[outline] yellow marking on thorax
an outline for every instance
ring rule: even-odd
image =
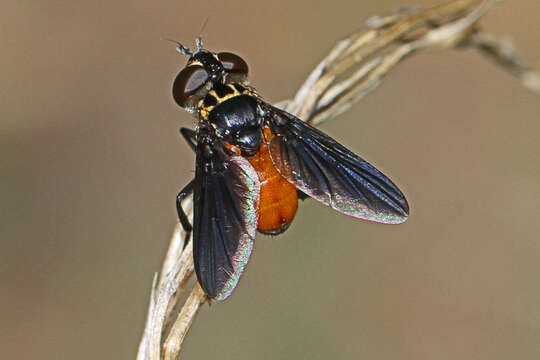
[[[219,96],[214,89],[210,90],[206,96],[212,96],[216,101],[216,105],[204,106],[204,98],[198,101],[198,105],[200,117],[204,120],[208,120],[208,117],[211,111],[217,106],[225,101],[238,96],[247,94],[252,96],[253,92],[243,86],[245,89],[243,92],[239,92],[232,84],[224,84],[233,91],[229,93],[222,97]]]

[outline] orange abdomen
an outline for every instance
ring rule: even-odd
[[[258,230],[261,232],[271,234],[278,234],[286,230],[295,215],[297,208],[298,199],[296,187],[281,176],[273,164],[270,156],[266,140],[264,140],[257,155],[247,159],[258,173],[261,186],[259,209]],[[269,129],[265,129],[265,135],[268,141],[272,136]]]

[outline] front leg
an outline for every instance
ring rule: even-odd
[[[184,241],[184,247],[186,246],[190,236],[192,230],[192,226],[187,216],[182,207],[182,201],[188,196],[193,193],[194,184],[194,180],[191,180],[178,194],[176,200],[176,204],[179,220],[186,234]]]
[[[197,145],[196,136],[196,132],[193,130],[186,128],[180,128],[180,132],[190,147],[195,153],[196,149],[196,143]]]

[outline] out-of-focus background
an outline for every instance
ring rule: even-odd
[[[0,149],[1,153],[0,288],[0,357],[7,359],[133,359],[142,333],[153,273],[159,269],[176,217],[174,203],[176,192],[193,177],[194,156],[177,133],[180,126],[193,126],[193,120],[171,100],[171,83],[185,61],[163,37],[170,37],[191,46],[208,16],[203,38],[208,49],[239,52],[251,65],[251,81],[270,102],[291,96],[309,72],[337,40],[359,28],[366,18],[405,6],[438,4],[440,0],[330,1],[100,1],[82,2],[21,0],[0,3]],[[313,201],[304,202],[292,227],[282,237],[258,237],[254,254],[239,287],[229,301],[204,307],[186,340],[182,355],[186,359],[531,359],[540,357],[540,160],[540,98],[524,89],[514,78],[474,51],[436,51],[409,58],[387,77],[380,87],[347,113],[321,128],[386,172],[407,195],[411,208],[410,220],[400,227],[369,223],[342,216]],[[540,70],[540,3],[535,0],[506,1],[485,18],[482,25],[492,33],[511,35],[533,66]]]

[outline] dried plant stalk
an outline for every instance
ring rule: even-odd
[[[340,41],[312,72],[298,91],[294,99],[281,102],[277,105],[315,125],[341,114],[377,86],[385,75],[406,57],[424,50],[461,47],[469,47],[478,49],[519,79],[525,87],[540,94],[540,77],[528,67],[512,43],[507,39],[499,40],[478,30],[477,21],[499,1],[495,0],[458,0],[428,9],[405,9],[383,16],[375,16],[367,20],[360,31]],[[193,271],[193,255],[191,239],[184,250],[184,233],[179,224],[174,231],[160,275],[156,275],[153,282],[146,325],[139,347],[137,360],[177,359],[184,339],[200,307],[207,299],[197,282],[177,315],[173,310]],[[187,198],[182,205],[188,216],[192,217],[193,207],[192,198]],[[168,324],[173,324],[167,332]]]

